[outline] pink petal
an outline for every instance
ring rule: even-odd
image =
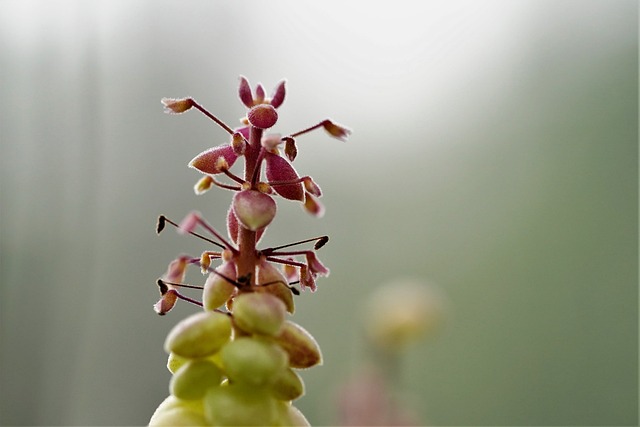
[[[281,80],[283,81],[279,82],[274,91],[271,100],[271,104],[274,108],[278,108],[283,102],[284,101],[286,92],[285,87],[286,80]]]
[[[247,80],[244,76],[240,76],[239,92],[239,96],[241,101],[246,107],[251,108],[254,104],[253,98],[250,86]]]
[[[193,168],[205,174],[217,174],[222,173],[225,169],[230,167],[234,164],[238,157],[231,145],[227,144],[225,144],[211,148],[199,154],[189,162],[189,167]],[[224,160],[218,160],[222,158]]]
[[[268,153],[265,157],[266,167],[266,176],[275,191],[284,198],[291,200],[304,201],[304,191],[302,183],[299,182],[285,185],[274,185],[278,182],[286,182],[299,180],[299,176],[295,170],[286,159],[275,154]]]

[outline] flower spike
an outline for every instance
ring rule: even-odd
[[[311,335],[300,326],[285,318],[295,310],[294,297],[307,288],[316,292],[318,277],[329,276],[329,269],[319,259],[316,252],[328,242],[329,236],[314,237],[261,249],[257,248],[261,237],[277,215],[277,200],[297,202],[313,216],[322,216],[325,207],[318,201],[323,192],[310,176],[301,174],[291,165],[298,155],[296,137],[321,127],[335,138],[345,141],[351,130],[327,119],[302,131],[284,136],[265,132],[277,124],[279,117],[278,109],[286,98],[286,80],[279,81],[268,99],[264,86],[257,84],[253,88],[244,76],[239,76],[238,97],[245,108],[241,127],[232,128],[191,98],[161,100],[166,112],[177,115],[194,108],[213,121],[229,135],[228,142],[208,149],[195,156],[187,165],[201,174],[193,189],[198,196],[214,188],[232,191],[231,203],[226,215],[227,237],[222,235],[197,212],[190,212],[179,224],[162,215],[157,219],[156,232],[161,233],[168,224],[176,228],[180,234],[194,236],[216,247],[204,251],[197,257],[182,255],[170,262],[166,272],[157,282],[161,297],[152,308],[160,315],[166,315],[180,299],[199,307],[200,311],[180,321],[167,336],[164,347],[169,354],[168,368],[173,375],[170,385],[171,396],[160,405],[149,422],[149,426],[170,425],[309,425],[304,416],[290,403],[303,394],[304,386],[301,377],[292,369],[305,369],[322,363],[320,348]],[[188,267],[195,267],[206,276],[203,284],[188,284],[184,282]],[[183,294],[183,292],[201,292],[200,300]],[[236,171],[235,163],[243,163],[242,173]],[[195,231],[202,227],[204,235]]]

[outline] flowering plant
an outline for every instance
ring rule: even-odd
[[[227,239],[197,212],[189,213],[180,224],[160,215],[157,226],[158,234],[169,224],[177,228],[179,232],[196,236],[210,242],[217,249],[203,252],[199,257],[182,255],[171,262],[164,276],[157,281],[161,296],[154,308],[159,315],[166,315],[180,299],[199,306],[204,310],[179,322],[169,333],[164,346],[169,355],[168,368],[173,375],[170,384],[171,395],[160,404],[150,420],[150,425],[308,425],[307,419],[290,403],[304,394],[304,384],[296,371],[320,364],[322,360],[320,349],[314,338],[301,326],[287,319],[287,313],[294,314],[294,296],[301,292],[295,287],[316,291],[318,277],[327,276],[329,271],[316,256],[316,252],[329,241],[328,236],[315,237],[275,247],[258,249],[257,244],[276,214],[276,197],[300,202],[305,210],[314,216],[322,216],[324,208],[318,199],[323,195],[320,188],[310,176],[300,176],[291,164],[297,156],[296,137],[322,127],[333,137],[344,141],[351,131],[328,119],[301,131],[286,136],[265,134],[278,120],[277,109],[285,100],[285,81],[279,82],[270,98],[266,97],[264,87],[258,83],[253,92],[246,78],[240,77],[239,97],[248,110],[242,126],[233,130],[191,98],[162,100],[167,112],[177,114],[196,109],[215,122],[230,135],[229,142],[209,149],[197,155],[188,165],[204,175],[193,187],[197,195],[203,194],[214,186],[235,192],[226,219]],[[207,277],[203,286],[187,285],[184,281],[187,267],[196,265]],[[182,292],[187,287],[202,290],[201,300],[189,297]],[[244,161],[243,176],[237,175],[230,169],[240,160]],[[312,243],[312,249],[295,250],[291,247]],[[199,227],[210,236],[195,232]],[[227,176],[225,183],[218,179]]]

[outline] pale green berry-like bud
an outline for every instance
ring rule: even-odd
[[[181,321],[170,331],[165,341],[164,348],[167,353],[174,352],[176,355],[187,358],[199,358],[208,356],[215,353],[230,339],[231,333],[231,319],[225,314],[218,312],[206,311],[189,316]]]
[[[260,229],[269,225],[276,215],[276,202],[269,196],[256,190],[245,190],[237,192],[234,196],[232,204],[235,215],[241,224],[246,228],[253,231]]]
[[[284,304],[287,312],[294,314],[295,308],[293,294],[290,288],[283,282],[279,281],[266,286],[258,286],[254,287],[254,292],[259,293],[264,293],[272,295],[276,297],[281,300]]]
[[[205,283],[203,293],[203,306],[205,310],[214,310],[226,303],[233,294],[236,288],[227,279],[215,273],[210,273]],[[237,276],[235,264],[231,261],[227,261],[215,269],[226,277],[235,281]]]
[[[157,407],[149,422],[149,426],[204,426],[208,425],[204,415],[204,406],[202,400],[198,400],[188,401],[176,398],[175,396],[170,395]]]
[[[189,359],[184,358],[177,355],[173,353],[170,353],[167,360],[167,369],[173,374],[175,374],[180,367],[186,363]]]
[[[267,293],[244,293],[235,298],[233,308],[233,316],[235,324],[240,328],[247,332],[261,335],[276,336],[280,331],[285,319],[285,305],[279,298]]]
[[[256,337],[240,337],[230,342],[221,349],[221,357],[224,370],[231,382],[239,382],[244,384],[259,385],[270,383],[287,367],[288,361],[288,357],[286,352],[281,347],[270,341]]]
[[[291,321],[286,320],[280,333],[275,338],[275,342],[286,351],[289,357],[289,367],[294,368],[303,369],[322,364],[322,357],[320,347],[312,335],[299,325]]]
[[[171,394],[181,399],[188,400],[192,400],[201,399],[209,388],[220,385],[222,377],[222,373],[218,367],[210,361],[204,360],[190,360],[179,369],[172,377],[170,383],[170,388]]]
[[[279,425],[283,426],[300,427],[310,427],[311,425],[306,418],[299,409],[292,405],[281,406],[282,409],[281,416],[279,420]]]
[[[304,384],[300,376],[296,372],[289,368],[283,371],[277,376],[272,384],[271,383],[270,389],[275,398],[285,401],[289,401],[297,399],[304,395]]]
[[[235,383],[210,389],[206,394],[204,400],[204,410],[207,420],[211,425],[220,426],[266,426],[275,425],[279,414],[277,402],[266,390],[241,384]]]

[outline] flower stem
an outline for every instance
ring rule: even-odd
[[[239,224],[239,233],[238,237],[239,255],[237,259],[237,271],[238,277],[245,277],[252,278],[255,274],[256,265],[258,264],[258,254],[256,250],[256,232],[248,229]],[[253,177],[259,175],[259,155],[261,148],[262,129],[251,126],[249,142],[244,154],[245,160],[244,180],[251,183],[251,189],[254,190],[257,182],[253,182]]]

